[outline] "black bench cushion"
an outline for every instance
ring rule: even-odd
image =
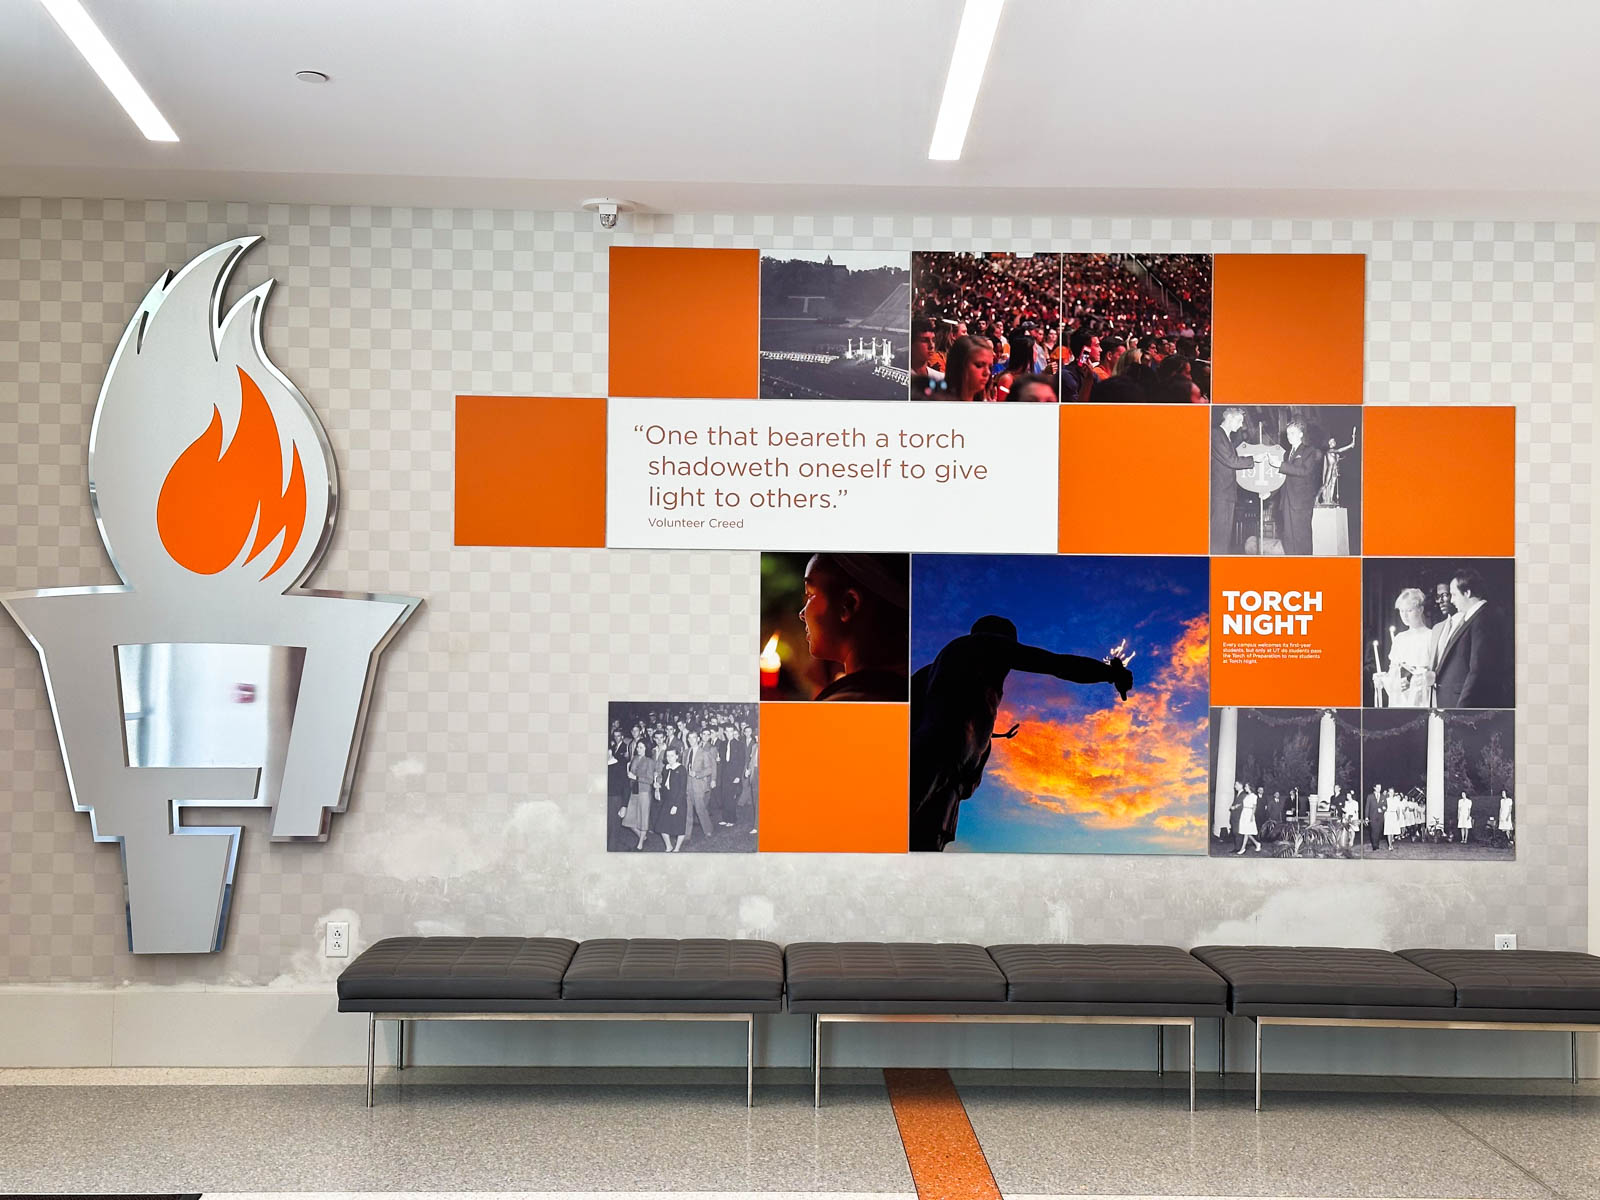
[[[714,939],[597,939],[584,941],[573,956],[560,987],[565,1000],[780,1000],[784,982],[782,950],[769,941]]]
[[[787,986],[791,1001],[979,1001],[1000,1002],[1006,999],[1006,978],[982,946],[956,943],[809,942],[790,945],[786,951]]]
[[[1008,998],[1014,1002],[1205,1005],[1219,1005],[1227,1002],[1227,982],[1187,952],[1175,947],[1153,945],[1008,944],[988,947],[988,952],[1007,979]]]
[[[1398,951],[1399,955],[1454,985],[1458,1008],[1600,1010],[1600,957],[1577,952],[1523,950],[1509,951],[1450,949],[1412,949]]]
[[[561,979],[579,944],[569,939],[505,937],[398,937],[381,940],[358,956],[340,975],[337,986],[340,1002],[393,999],[412,1001],[430,999],[559,1000]]]
[[[1231,1009],[1237,1013],[1258,1005],[1311,1005],[1410,1007],[1447,1007],[1455,1004],[1455,990],[1452,984],[1387,950],[1362,948],[1260,946],[1208,946],[1195,948],[1192,953],[1224,977],[1231,988]]]

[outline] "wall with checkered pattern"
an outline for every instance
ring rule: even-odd
[[[122,326],[157,274],[227,237],[260,232],[267,240],[244,260],[237,288],[278,279],[266,326],[267,349],[323,417],[344,484],[338,530],[312,586],[421,595],[428,601],[386,654],[352,802],[325,845],[270,844],[261,811],[248,811],[225,950],[180,959],[127,953],[117,850],[91,842],[87,818],[72,811],[36,655],[14,625],[0,624],[0,890],[0,978],[9,983],[315,985],[344,964],[321,956],[324,921],[350,919],[357,948],[387,934],[454,932],[996,940],[1279,941],[1488,946],[1491,933],[1516,929],[1525,948],[1586,946],[1588,664],[1596,226],[1574,224],[866,216],[641,216],[613,235],[570,213],[0,199],[0,590],[116,582],[93,527],[85,476],[88,429],[98,387]],[[457,393],[605,394],[608,247],[613,244],[802,248],[1358,252],[1367,255],[1366,403],[1515,403],[1518,410],[1518,855],[1515,863],[1349,862],[1028,856],[973,856],[607,855],[604,842],[604,740],[608,699],[746,700],[759,616],[754,553],[586,551],[454,547],[452,539],[452,410]],[[1417,503],[1444,504],[1473,483],[1416,447]],[[717,330],[676,328],[663,312],[659,336],[694,338],[716,353]]]

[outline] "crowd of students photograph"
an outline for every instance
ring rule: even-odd
[[[1206,403],[1210,394],[1210,257],[1202,255],[1143,254],[1014,255],[930,252],[912,255],[911,398],[993,402]]]
[[[612,702],[609,707],[607,770],[607,849],[614,851],[701,852],[755,852],[758,829],[760,737],[758,705],[733,703]]]

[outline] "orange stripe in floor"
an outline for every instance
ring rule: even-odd
[[[883,1073],[911,1173],[920,1200],[1001,1200],[1001,1194],[955,1087],[947,1072],[941,1069],[886,1069]]]

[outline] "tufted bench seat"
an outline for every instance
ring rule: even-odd
[[[1203,946],[1191,953],[1228,981],[1230,1012],[1255,1022],[1255,1107],[1261,1108],[1261,1029],[1267,1025],[1344,1026],[1377,1028],[1538,1029],[1569,1032],[1575,1083],[1577,1032],[1600,1032],[1600,957],[1568,952],[1413,949],[1395,953],[1378,949],[1263,946]]]
[[[381,940],[357,957],[338,979],[339,1011],[368,1013],[367,1105],[372,1106],[377,1020],[397,1021],[396,1066],[403,1069],[406,1020],[654,1020],[743,1021],[746,1025],[747,1105],[753,1097],[753,1014],[782,1010],[784,990],[783,955],[777,944],[761,941],[717,939],[598,939],[581,943],[559,938],[451,937],[401,937]]]
[[[964,943],[807,942],[786,948],[788,1010],[813,1015],[814,1102],[819,1104],[824,1023],[887,1021],[1013,1022],[1153,1025],[1157,1030],[1157,1064],[1162,1069],[1164,1026],[1181,1025],[1189,1027],[1191,1110],[1195,1100],[1193,1019],[1226,1015],[1227,983],[1186,952],[1170,946],[1011,944],[986,948]]]

